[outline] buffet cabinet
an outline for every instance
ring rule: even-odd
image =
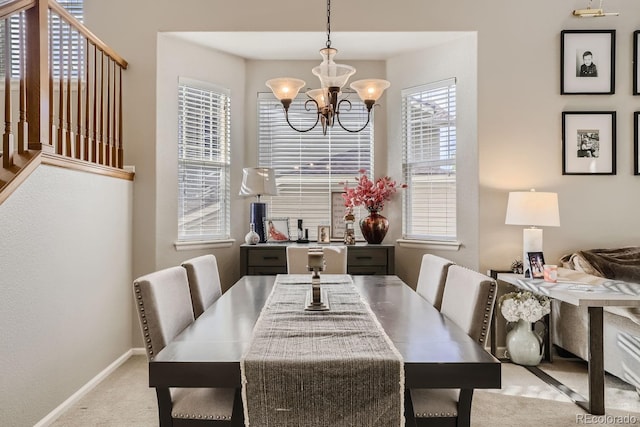
[[[253,245],[241,244],[240,249],[240,269],[241,275],[271,275],[287,273],[286,246],[291,245],[313,247],[317,244],[299,244],[293,243],[287,243],[261,244]],[[394,262],[394,246],[381,244],[373,245],[361,243],[347,246],[347,273],[354,275],[395,275]]]

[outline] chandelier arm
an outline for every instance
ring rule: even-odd
[[[316,127],[320,119],[320,114],[318,111],[315,123],[310,127],[307,129],[299,129],[294,126],[290,121],[288,115],[288,109],[285,109],[285,117],[287,122],[292,129],[296,131],[301,133],[305,133],[310,131]]]
[[[336,118],[337,117],[338,124],[339,124],[341,128],[348,132],[353,133],[355,133],[360,132],[366,128],[370,121],[370,109],[367,113],[367,120],[365,124],[360,128],[356,130],[353,130],[346,127],[341,123],[339,111],[335,113]]]

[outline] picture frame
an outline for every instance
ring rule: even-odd
[[[616,175],[616,111],[586,111],[582,112],[570,111],[562,113],[562,147],[563,175]]]
[[[561,63],[560,94],[615,94],[615,44],[616,30],[562,30],[561,35]]]
[[[327,225],[321,225],[319,226],[318,227],[317,238],[317,242],[320,244],[328,244],[331,242],[330,237],[331,239],[330,229],[331,231],[331,226]]]
[[[330,226],[331,232],[330,239],[341,241],[344,239],[345,227],[345,223],[344,219],[345,211],[344,200],[342,196],[343,191],[331,191],[331,222]]]
[[[545,264],[544,259],[543,252],[527,252],[527,256],[529,261],[531,278],[536,279],[544,279],[544,266]]]
[[[640,63],[639,65],[640,57],[640,30],[636,30],[633,34],[633,95],[640,95]]]
[[[636,111],[634,114],[634,175],[640,175],[640,111]]]
[[[289,227],[289,218],[264,218],[264,230],[266,238],[266,243],[276,243],[287,242],[290,240]]]

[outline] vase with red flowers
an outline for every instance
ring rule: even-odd
[[[342,196],[345,202],[345,206],[349,211],[358,206],[364,206],[370,214],[360,220],[360,228],[363,236],[368,243],[375,244],[380,244],[383,240],[387,233],[389,225],[388,219],[381,215],[380,212],[384,207],[385,202],[391,200],[392,196],[396,193],[398,188],[406,188],[405,184],[399,185],[388,176],[378,178],[375,182],[368,178],[364,170],[359,170],[360,175],[356,180],[356,184],[355,188],[350,188],[347,183],[344,187],[344,192]]]

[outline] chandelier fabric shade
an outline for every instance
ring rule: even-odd
[[[288,113],[289,107],[301,89],[306,83],[302,80],[294,78],[276,78],[268,80],[266,84],[283,106],[286,120],[291,128],[299,132],[309,132],[320,123],[324,134],[336,122],[345,130],[349,132],[359,132],[365,129],[371,118],[371,109],[390,85],[388,81],[380,79],[371,79],[359,80],[351,83],[350,88],[356,92],[367,108],[367,120],[359,129],[349,129],[340,122],[340,107],[350,110],[352,106],[351,101],[345,98],[339,99],[343,88],[351,76],[357,72],[355,68],[349,65],[335,63],[334,58],[338,51],[331,47],[330,30],[330,0],[327,0],[327,40],[325,48],[319,49],[322,60],[321,64],[312,69],[312,73],[320,79],[320,89],[311,89],[306,92],[308,99],[305,103],[305,108],[311,112],[315,106],[316,119],[315,123],[307,129],[298,129],[290,122]]]

